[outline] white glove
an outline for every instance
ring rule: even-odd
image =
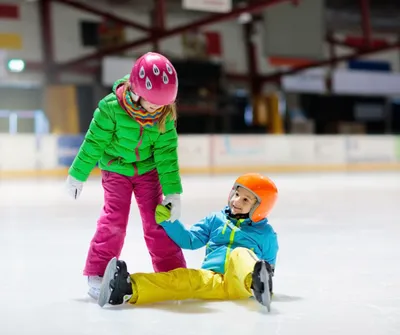
[[[69,175],[68,176],[65,185],[65,187],[67,192],[72,198],[77,199],[80,195],[82,191],[83,186],[83,182],[80,181]]]
[[[167,206],[169,203],[171,206],[171,216],[169,220],[169,221],[173,222],[179,219],[181,215],[181,203],[180,194],[170,194],[172,195],[167,195],[164,199],[162,203],[162,205]]]

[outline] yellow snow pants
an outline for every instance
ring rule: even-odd
[[[131,275],[132,282],[133,294],[129,302],[136,305],[172,300],[198,299],[203,300],[231,300],[249,298],[252,294],[251,290],[252,274],[255,264],[258,260],[257,256],[250,250],[245,248],[236,248],[229,254],[226,265],[226,270],[225,275],[208,270],[179,268],[168,272],[148,273],[136,273]]]

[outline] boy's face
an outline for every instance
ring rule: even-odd
[[[236,215],[237,214],[248,214],[253,206],[256,202],[256,199],[254,195],[249,191],[248,190],[241,187],[238,187],[235,191],[229,203],[232,214]]]

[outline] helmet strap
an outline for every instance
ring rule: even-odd
[[[237,220],[242,219],[248,219],[249,217],[249,213],[243,214],[234,214],[232,213],[230,208],[228,207],[225,212],[229,217]]]
[[[139,96],[135,94],[132,90],[130,90],[130,94],[132,99],[134,102],[138,102],[140,98]]]

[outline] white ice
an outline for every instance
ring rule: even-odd
[[[101,308],[87,296],[87,284],[82,272],[87,250],[102,204],[102,191],[99,179],[91,177],[78,201],[71,200],[62,192],[63,180],[24,180],[12,181],[0,179],[0,255],[1,259],[0,290],[0,335],[31,335],[128,334],[147,335],[211,334],[344,335],[400,335],[400,173],[350,173],[346,174],[322,174],[272,175],[280,190],[280,199],[269,221],[279,234],[280,248],[274,281],[275,291],[271,314],[265,313],[253,299],[237,302],[170,302],[142,307],[129,306]],[[234,176],[214,177],[184,177],[183,220],[189,226],[211,211],[221,209],[225,204]],[[134,202],[122,257],[126,261],[130,271],[153,271],[143,240],[141,222]],[[189,266],[199,268],[204,252],[200,250],[185,252]]]

